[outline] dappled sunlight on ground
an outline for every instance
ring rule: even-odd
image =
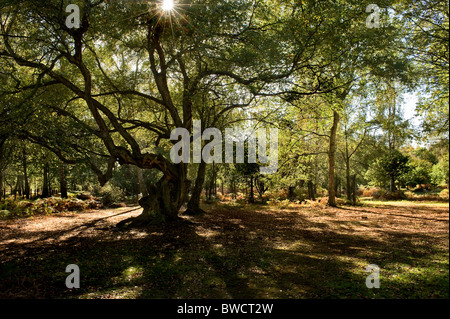
[[[36,218],[0,221],[1,290],[0,297],[105,298],[381,298],[448,297],[448,207],[409,205],[392,206],[384,205],[330,208],[299,206],[284,209],[258,205],[229,206],[224,203],[216,205],[204,205],[207,214],[193,217],[183,216],[184,222],[160,226],[123,230],[113,227],[120,221],[139,214],[141,210],[137,207],[127,207],[110,210],[99,210],[81,214],[61,214]],[[82,289],[70,290],[64,287],[65,266],[71,263],[79,264],[82,274]],[[370,264],[380,265],[382,289],[370,290],[365,287],[365,267]]]

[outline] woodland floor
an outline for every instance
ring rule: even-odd
[[[398,202],[381,203],[376,202],[362,206],[333,208],[299,206],[283,209],[259,205],[235,205],[224,203],[202,206],[209,214],[193,217],[184,217],[186,222],[159,227],[155,226],[131,230],[117,230],[114,226],[117,222],[140,213],[140,207],[127,207],[78,213],[64,213],[47,216],[0,221],[0,298],[301,298],[449,298],[449,204]],[[81,288],[67,289],[65,267],[70,264],[76,264],[80,267]],[[368,289],[365,284],[367,274],[365,270],[370,263],[380,266],[380,289]]]

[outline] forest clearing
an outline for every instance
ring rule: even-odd
[[[449,2],[439,0],[79,0],[0,0],[0,300],[25,299],[58,299],[68,303],[82,299],[140,299],[164,309],[160,300],[180,301],[178,314],[196,310],[182,300],[231,300],[242,311],[242,299],[273,300],[266,308],[286,299],[298,310],[294,300],[327,299],[449,299],[449,290]],[[210,314],[211,308],[198,304],[200,314]],[[370,304],[360,315],[378,308]],[[316,305],[314,311],[335,308]]]
[[[138,215],[141,207],[124,207],[0,221],[0,255],[3,270],[0,274],[0,298],[183,298],[190,299],[207,298],[284,299],[323,298],[448,298],[449,276],[448,254],[449,244],[449,203],[430,203],[410,202],[399,205],[394,202],[373,205],[369,201],[365,206],[332,208],[326,206],[296,205],[285,209],[260,205],[245,205],[237,207],[229,202],[204,206],[210,213],[194,217],[184,217],[182,222],[162,227],[150,227],[119,231],[115,226],[122,219]],[[67,289],[64,283],[66,277],[65,266],[74,263],[80,266],[80,289]],[[365,267],[371,263],[380,266],[380,289],[368,289],[365,284]]]

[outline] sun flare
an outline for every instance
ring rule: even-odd
[[[172,0],[163,0],[162,3],[162,7],[161,5],[162,10],[167,11],[173,10],[174,6],[174,1]]]

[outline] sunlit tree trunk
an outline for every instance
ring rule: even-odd
[[[347,200],[350,201],[351,201],[351,189],[350,170],[350,159],[348,156],[348,151],[346,150],[347,157],[346,157],[345,161],[346,179],[346,190]]]
[[[330,133],[330,139],[328,155],[328,162],[329,166],[328,175],[328,191],[329,195],[328,204],[333,207],[336,206],[336,201],[335,178],[335,163],[336,141],[337,130],[339,119],[339,114],[335,109],[333,112],[333,124]]]

